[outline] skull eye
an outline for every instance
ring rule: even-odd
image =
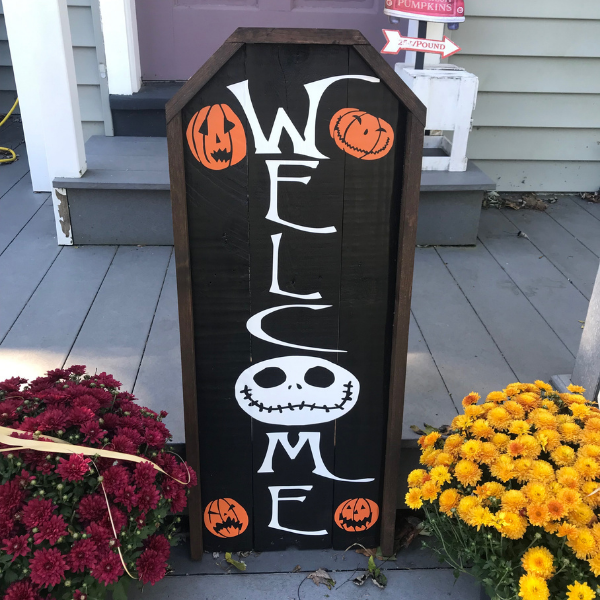
[[[335,380],[335,375],[330,370],[320,366],[309,368],[304,377],[305,382],[313,387],[326,388],[332,385]]]
[[[253,378],[258,385],[263,388],[272,388],[283,384],[286,380],[286,375],[284,371],[278,367],[267,367],[254,375]]]

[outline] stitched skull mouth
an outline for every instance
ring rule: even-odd
[[[346,403],[352,400],[353,396],[352,388],[354,384],[350,381],[343,385],[344,391],[344,395],[338,404],[328,406],[304,401],[298,404],[293,404],[289,402],[285,405],[278,404],[277,406],[266,406],[261,402],[253,398],[252,393],[252,389],[247,385],[239,392],[244,394],[244,399],[249,402],[248,407],[257,407],[260,412],[266,411],[267,413],[276,412],[283,413],[284,410],[295,411],[301,411],[306,409],[310,411],[317,410],[324,410],[328,413],[333,410],[338,409],[343,411]]]
[[[211,155],[213,159],[218,162],[226,162],[231,160],[232,155],[231,151],[224,149],[219,149],[212,152]]]

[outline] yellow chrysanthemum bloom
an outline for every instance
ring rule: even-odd
[[[439,432],[435,431],[423,436],[421,436],[418,441],[422,448],[426,448],[434,446],[438,439],[440,439],[441,435]]]
[[[548,586],[543,578],[533,575],[523,575],[519,581],[519,595],[525,600],[548,600],[550,596]]]
[[[501,498],[502,505],[502,509],[514,512],[518,512],[528,504],[528,500],[521,490],[512,489],[514,490],[509,490],[504,493]]]
[[[471,423],[471,419],[465,414],[460,414],[453,418],[451,425],[451,429],[456,430],[463,431],[469,427]]]
[[[429,466],[433,466],[435,462],[438,455],[441,451],[432,447],[428,447],[423,451],[419,462],[424,465]]]
[[[558,527],[559,527],[558,523],[551,521],[547,522],[543,527],[546,532],[553,535],[554,534],[558,531]]]
[[[583,584],[576,581],[574,584],[566,586],[568,590],[567,595],[567,600],[592,600],[596,597],[596,593],[584,582]]]
[[[567,543],[579,559],[584,560],[596,554],[597,550],[597,543],[595,538],[591,532],[586,528],[578,528],[577,535],[574,539],[568,539]]]
[[[490,469],[493,477],[505,483],[514,477],[515,473],[513,461],[510,456],[504,455],[500,455],[496,461],[492,464]]]
[[[505,449],[511,439],[510,436],[503,433],[496,433],[492,439],[492,443],[500,450]]]
[[[580,404],[585,404],[588,402],[586,398],[583,395],[579,394],[566,394],[564,395],[569,396],[568,401],[569,404],[575,403]],[[561,397],[562,399],[562,394]]]
[[[484,414],[485,411],[482,406],[476,405],[470,405],[465,408],[464,414],[471,420],[477,419],[479,417]]]
[[[539,442],[531,435],[526,434],[518,437],[524,446],[523,456],[529,458],[536,458],[541,452],[541,446]]]
[[[421,496],[423,500],[431,502],[436,499],[440,491],[440,487],[434,480],[429,480],[424,483],[420,488]]]
[[[415,469],[409,474],[408,479],[408,483],[409,487],[419,487],[427,480],[428,474],[424,469]]]
[[[441,485],[445,483],[449,483],[452,477],[447,467],[440,465],[432,468],[429,474],[431,478],[436,484]]]
[[[473,486],[476,485],[481,478],[482,472],[478,465],[472,461],[464,459],[457,463],[454,470],[454,474],[456,478],[461,484]]]
[[[600,418],[596,417],[592,417],[587,420],[585,425],[585,429],[587,430],[596,431],[600,431]]]
[[[581,386],[576,385],[572,384],[568,384],[567,388],[571,393],[578,394],[584,394],[586,390],[586,389]]]
[[[472,510],[476,507],[481,505],[480,500],[475,496],[465,496],[459,500],[457,511],[459,515],[462,520],[466,522]]]
[[[450,488],[445,490],[440,494],[439,499],[439,507],[442,512],[450,516],[452,509],[457,507],[461,499],[460,493],[454,488]]]
[[[506,399],[506,395],[503,392],[499,391],[493,391],[488,394],[486,398],[486,402],[500,403]]]
[[[576,539],[579,533],[578,528],[573,525],[569,523],[561,523],[558,528],[557,535],[559,537],[566,537],[570,542]]]
[[[497,528],[503,536],[514,540],[522,538],[527,528],[527,520],[516,513],[508,511],[502,511],[496,514],[496,518]]]
[[[528,417],[528,421],[533,424],[539,429],[551,429],[556,428],[557,424],[555,416],[547,410],[543,408],[537,408],[532,410]]]
[[[528,412],[540,406],[541,404],[541,400],[540,396],[530,392],[522,393],[518,395],[514,396],[514,400],[520,404],[524,408],[526,412]]]
[[[581,501],[581,497],[579,493],[575,490],[568,488],[563,488],[558,491],[556,495],[558,500],[564,504],[567,510],[571,510],[577,506]]]
[[[570,409],[573,416],[577,419],[584,419],[590,415],[591,413],[590,407],[584,404],[578,404],[574,403],[570,405]]]
[[[529,432],[530,426],[526,421],[522,420],[514,420],[510,425],[508,430],[510,434],[521,435]]]
[[[600,490],[600,482],[596,481],[586,481],[581,487],[581,492],[583,497],[583,501],[590,506],[595,508],[600,506]]]
[[[526,450],[526,446],[520,438],[519,436],[515,439],[510,441],[507,446],[506,450],[507,454],[514,458],[521,456]]]
[[[552,392],[553,390],[552,386],[551,385],[540,380],[536,380],[534,383],[537,388],[544,391],[548,392]]]
[[[477,403],[480,398],[479,394],[473,391],[462,399],[462,406],[465,408],[469,406]]]
[[[476,506],[469,512],[467,523],[472,526],[477,528],[478,532],[482,526],[490,526],[494,521],[494,516],[488,508],[481,506]]]
[[[557,430],[551,429],[544,429],[536,432],[534,436],[537,441],[540,445],[543,451],[551,451],[555,449],[560,445],[562,440],[560,435]]]
[[[555,402],[551,400],[547,399],[543,399],[542,402],[542,407],[546,408],[551,414],[556,415],[559,409]]]
[[[494,435],[494,431],[492,427],[488,424],[486,420],[482,419],[477,419],[470,427],[471,434],[477,438],[484,439],[489,439]]]
[[[558,482],[564,487],[578,490],[581,480],[578,470],[573,467],[567,467],[569,466],[560,468],[556,472],[556,478]]]
[[[494,429],[499,430],[504,430],[508,428],[511,421],[511,415],[503,407],[499,406],[494,408],[487,413],[487,421]]]
[[[485,415],[487,414],[487,412],[496,406],[496,404],[492,402],[486,402],[481,405],[478,406],[481,406],[483,413],[481,414]]]
[[[540,577],[547,581],[554,573],[553,555],[546,547],[542,546],[533,547],[526,551],[521,560],[523,568],[528,574],[532,574]]]
[[[600,445],[592,444],[587,444],[580,447],[578,451],[578,455],[580,456],[598,459],[600,459]]]
[[[513,461],[514,471],[519,482],[523,483],[529,479],[529,474],[533,461],[527,458],[523,458]]]
[[[464,458],[473,461],[477,461],[479,457],[482,445],[482,442],[479,440],[472,439],[465,442],[460,449],[460,455]]]
[[[570,446],[564,445],[560,445],[551,452],[551,457],[554,463],[558,466],[569,466],[573,464],[575,460],[576,456],[575,451]]]
[[[599,554],[588,560],[588,564],[589,564],[591,570],[595,577],[599,577],[600,575],[600,554]]]
[[[444,446],[444,451],[454,456],[457,456],[465,438],[458,434],[451,434],[446,440]]]
[[[453,464],[454,460],[453,456],[447,452],[443,451],[436,455],[435,462],[435,466],[442,465],[447,467]]]
[[[534,460],[532,466],[529,472],[530,481],[538,481],[546,483],[549,483],[553,481],[555,477],[555,473],[553,468],[551,464],[545,461],[541,460]]]
[[[519,420],[523,420],[525,416],[525,411],[523,407],[517,402],[513,400],[509,400],[503,404],[503,408],[509,412],[512,418]]]
[[[542,503],[547,499],[548,491],[545,485],[539,482],[532,482],[524,486],[521,490],[531,502],[536,503]]]
[[[569,512],[568,517],[569,522],[577,526],[584,527],[588,525],[595,517],[594,511],[586,504],[580,503]]]
[[[546,505],[541,503],[536,503],[528,505],[527,509],[527,513],[529,521],[532,525],[541,526],[545,524],[549,521],[550,517],[548,509]]]
[[[514,383],[512,383],[507,386],[503,391],[507,396],[511,397],[516,395],[520,393],[522,389],[522,384],[518,382]]]
[[[418,509],[422,507],[423,503],[421,497],[421,490],[417,488],[411,488],[405,496],[405,502],[408,507],[412,509]]]
[[[498,450],[494,444],[490,442],[483,442],[482,445],[479,457],[479,462],[486,464],[490,464],[497,459],[498,455]]]
[[[588,429],[587,427],[581,432],[579,440],[581,444],[591,444],[596,445],[600,444],[600,432],[593,429]]]
[[[483,499],[493,498],[501,498],[501,497],[505,491],[505,487],[497,482],[487,482],[482,485],[478,486],[475,491],[475,494],[479,497]]]
[[[548,501],[546,505],[548,509],[549,513],[551,519],[555,520],[559,520],[563,518],[567,513],[566,507],[556,498],[553,498]]]
[[[595,459],[586,457],[580,457],[574,462],[573,468],[582,478],[588,480],[595,479],[600,473],[600,467]]]

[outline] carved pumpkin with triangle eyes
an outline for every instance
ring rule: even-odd
[[[249,521],[248,515],[245,509],[237,502],[230,498],[222,498],[212,501],[208,504],[204,512],[204,523],[208,531],[214,535],[221,538],[228,538],[237,536],[241,534],[247,529]]]
[[[365,531],[370,528],[377,522],[379,515],[379,507],[374,501],[364,498],[356,498],[347,500],[339,505],[334,515],[335,524],[342,529],[350,532]]]
[[[330,134],[339,148],[350,155],[363,160],[374,160],[384,157],[391,150],[394,140],[394,133],[391,125],[384,120],[368,113],[354,108],[344,108],[335,113],[330,122]]]
[[[212,170],[222,170],[241,161],[246,155],[246,135],[241,121],[229,106],[225,104],[217,104],[210,106],[206,106],[194,114],[187,127],[186,135],[189,147],[194,157],[206,167]]]

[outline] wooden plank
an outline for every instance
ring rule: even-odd
[[[417,447],[416,441],[419,436],[410,429],[411,424],[423,427],[424,423],[436,426],[450,424],[452,420],[458,413],[457,407],[450,396],[443,380],[431,355],[426,341],[415,318],[411,314],[408,347],[407,373],[405,391],[405,400],[403,426],[403,447]]]
[[[20,144],[13,149],[17,155],[17,160],[0,168],[0,198],[9,190],[25,176],[29,171],[29,166],[27,156],[27,152],[25,144]]]
[[[24,177],[0,199],[0,215],[2,215],[0,222],[0,256],[7,247],[40,208],[49,197],[49,194],[39,193],[34,193],[31,186],[31,180],[28,175]]]
[[[302,44],[349,45],[363,45],[369,43],[359,31],[343,29],[314,29],[292,28],[252,28],[240,27],[227,39],[227,43],[247,43]]]
[[[536,93],[519,93],[485,92],[479,91],[477,98],[477,104],[473,115],[475,131],[478,126],[501,127],[547,127],[555,130],[563,128],[600,128],[600,113],[597,109],[599,100],[595,94],[551,93],[540,94]]]
[[[506,360],[521,381],[549,380],[551,376],[557,373],[570,373],[574,363],[574,357],[558,336],[496,261],[484,246],[478,245],[473,248],[438,248],[438,253],[492,337]]]
[[[16,85],[12,66],[0,66],[0,89],[5,90],[16,91]]]
[[[600,148],[598,144],[598,129],[567,128],[553,129],[548,128],[486,127],[475,127],[469,136],[467,155],[480,160],[531,160],[542,161],[546,160],[557,161],[595,161],[596,167],[600,170]]]
[[[101,94],[99,85],[81,85],[77,84],[77,89],[82,121],[102,121],[103,119]]]
[[[600,220],[600,203],[595,203],[591,201],[584,199],[577,195],[571,197],[574,202],[588,213],[596,218]]]
[[[478,167],[497,183],[497,191],[509,191],[566,192],[597,191],[600,186],[600,170],[598,162],[589,162],[506,160],[478,160],[477,157],[472,157]]]
[[[593,253],[549,216],[543,212],[526,210],[516,211],[505,210],[504,214],[518,229],[526,233],[531,241],[573,284],[589,301],[598,269],[598,257]]]
[[[100,85],[100,76],[98,66],[98,61],[95,47],[82,47],[73,47],[73,53],[76,76],[76,81],[78,85]]]
[[[518,0],[505,0],[500,3],[495,0],[465,0],[465,13],[470,16],[504,17],[542,19],[600,19],[600,5],[594,0],[582,0],[572,5],[565,4],[562,0],[529,0],[525,2]]]
[[[11,56],[10,55],[10,50],[8,44],[8,40],[0,40],[0,66],[12,66]]]
[[[452,38],[461,48],[461,56],[475,55],[565,57],[591,57],[600,58],[600,20],[546,19],[541,18],[525,19],[496,17],[492,18],[472,16],[465,12],[469,17],[465,24],[457,31],[452,32]]]
[[[456,54],[451,58],[453,63],[479,76],[479,92],[529,92],[538,94],[547,93],[600,94],[600,78],[590,77],[590,73],[598,72],[600,68],[600,59],[596,58],[529,57],[469,55]]]
[[[184,422],[186,445],[186,457],[191,467],[196,471],[198,483],[190,492],[188,508],[190,523],[190,552],[193,560],[201,560],[203,552],[201,481],[197,391],[196,382],[196,369],[191,272],[183,142],[183,127],[181,113],[177,113],[173,119],[167,123],[167,136],[169,148],[169,169],[173,225],[180,340],[182,363],[182,389],[184,405]]]
[[[4,338],[49,268],[61,249],[56,243],[54,220],[52,204],[48,203],[39,210],[0,257],[0,281],[11,284],[0,286],[0,341]]]
[[[68,6],[68,15],[71,34],[71,40],[74,47],[80,46],[87,47],[96,47],[91,7],[85,6]]]
[[[485,246],[546,321],[562,340],[573,355],[577,354],[581,337],[581,321],[585,320],[588,303],[586,299],[548,259],[528,239],[516,237],[518,230],[504,215],[504,211],[493,209],[482,210],[479,231],[479,239]]]
[[[598,257],[600,257],[600,223],[595,219],[590,219],[590,213],[575,201],[574,197],[559,197],[558,202],[549,206],[546,213],[550,216],[569,232]]]
[[[115,247],[105,246],[65,247],[45,276],[0,346],[0,380],[17,375],[27,378],[41,376],[48,370],[62,367],[116,251]]]
[[[453,400],[457,406],[466,394],[473,390],[484,396],[491,391],[502,389],[516,377],[493,340],[434,249],[417,248],[415,260],[415,275],[413,283],[413,293],[412,310]]]
[[[139,403],[156,411],[166,410],[170,414],[163,420],[173,436],[173,443],[185,443],[182,382],[178,375],[181,371],[181,358],[175,268],[175,257],[172,255],[142,360],[133,391],[138,399]]]
[[[65,364],[85,364],[92,373],[96,370],[111,373],[122,383],[122,389],[130,391],[133,387],[162,286],[171,252],[171,247],[142,247],[120,246]]]

